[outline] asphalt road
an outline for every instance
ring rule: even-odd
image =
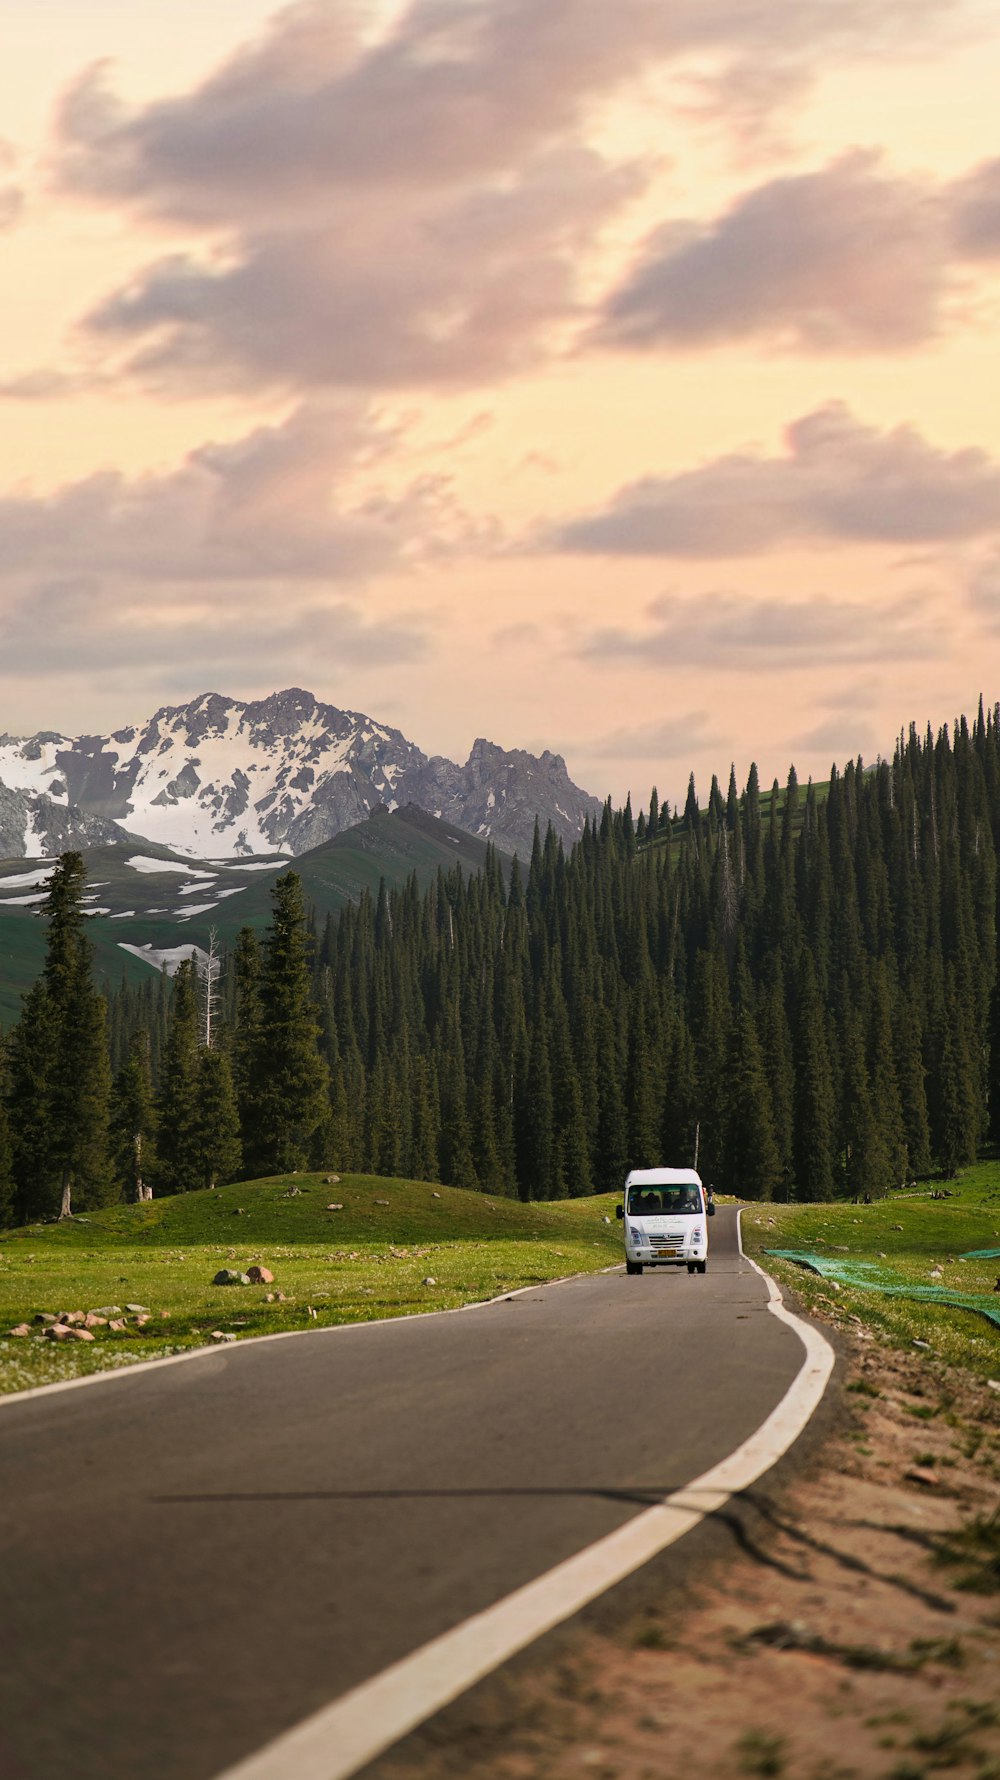
[[[765,1284],[738,1252],[735,1213],[719,1209],[706,1276],[670,1269],[627,1278],[623,1270],[538,1288],[490,1307],[229,1347],[189,1362],[0,1408],[0,1780],[208,1780],[317,1708],[593,1541],[716,1463],[758,1427],[800,1369],[802,1344],[766,1310]]]

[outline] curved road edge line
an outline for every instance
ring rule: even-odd
[[[6,1406],[85,1387],[115,1381],[151,1370],[221,1355],[231,1357],[233,1349],[304,1336],[330,1335],[355,1330],[412,1322],[436,1316],[451,1316],[486,1308],[547,1287],[620,1270],[623,1263],[597,1269],[595,1274],[581,1273],[539,1281],[486,1300],[474,1299],[467,1303],[438,1310],[423,1310],[388,1317],[275,1331],[262,1335],[245,1337],[234,1343],[202,1344],[176,1353],[140,1360],[17,1391],[0,1392],[0,1412]]]
[[[346,1780],[529,1644],[576,1613],[675,1542],[771,1469],[801,1435],[824,1395],[835,1361],[834,1349],[818,1330],[786,1309],[777,1283],[744,1253],[737,1212],[738,1252],[767,1283],[769,1311],[793,1329],[806,1351],[800,1370],[777,1406],[754,1433],[729,1456],[654,1507],[641,1512],[611,1534],[409,1655],[214,1778],[218,1780]]]

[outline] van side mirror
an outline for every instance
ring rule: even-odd
[[[616,1208],[616,1215],[619,1220],[624,1219],[624,1206],[619,1204]]]

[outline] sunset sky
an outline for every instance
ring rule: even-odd
[[[410,6],[311,0],[279,10],[261,0],[4,0],[0,25],[0,731],[98,732],[209,690],[248,699],[291,684],[400,728],[424,749],[464,760],[475,737],[564,755],[576,781],[599,795],[682,798],[692,769],[704,801],[712,771],[827,777],[831,760],[890,753],[900,725],[944,722],[1000,695],[1000,35],[996,0],[416,0]]]

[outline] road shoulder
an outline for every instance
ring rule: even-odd
[[[996,1392],[925,1355],[883,1348],[862,1325],[844,1338],[845,1389],[837,1425],[784,1488],[769,1476],[705,1568],[688,1566],[672,1583],[651,1578],[644,1600],[633,1595],[619,1615],[577,1625],[531,1664],[520,1662],[365,1771],[376,1780],[569,1780],[590,1772],[604,1780],[652,1780],[661,1773],[666,1738],[672,1770],[692,1780],[758,1773],[828,1780],[850,1775],[922,1777],[947,1757],[953,1767],[981,1772],[1000,1757],[995,1680],[1000,1629],[996,1537],[969,1535],[995,1510],[1000,1459],[1000,1400]]]

